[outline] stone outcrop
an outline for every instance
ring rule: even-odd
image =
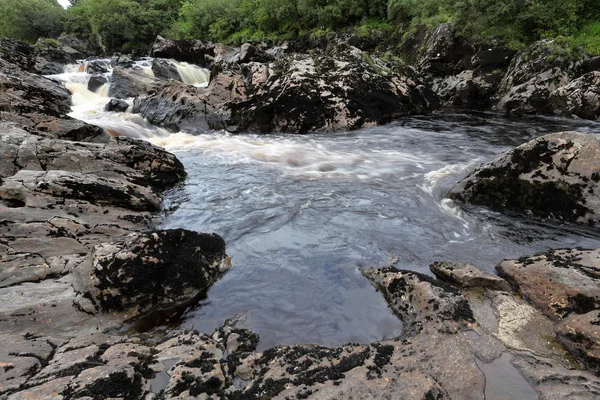
[[[550,95],[549,101],[552,113],[558,115],[569,117],[578,117],[586,119],[596,120],[600,118],[600,71],[594,71],[588,73],[553,91]]]
[[[530,217],[563,221],[593,226],[600,221],[600,186],[600,168],[597,161],[600,156],[600,139],[598,135],[573,132],[563,132],[540,137],[499,156],[494,160],[477,168],[450,190],[449,197],[472,204],[482,205],[495,210],[522,214]]]
[[[23,336],[5,337],[0,356],[11,368],[0,379],[0,396],[11,400],[59,395],[72,399],[117,397],[126,398],[203,398],[240,399],[290,398],[321,399],[360,398],[384,399],[391,398],[483,399],[501,396],[523,399],[562,399],[567,398],[596,399],[600,394],[600,380],[591,373],[576,369],[576,363],[556,341],[552,321],[525,301],[506,291],[506,283],[496,290],[498,278],[477,270],[475,266],[439,262],[434,270],[447,270],[463,288],[416,273],[389,268],[363,271],[365,275],[380,289],[393,311],[404,321],[404,331],[399,338],[368,344],[349,344],[336,348],[308,345],[284,346],[257,352],[258,336],[247,330],[236,328],[237,320],[228,321],[211,335],[174,330],[164,337],[144,338],[95,333],[71,339]],[[479,287],[471,286],[473,275],[481,282],[495,283]]]
[[[127,68],[119,66],[115,66],[113,70],[110,82],[109,91],[109,96],[118,99],[125,99],[142,95],[149,91],[160,84],[160,80],[154,78],[140,69]]]
[[[240,51],[224,45],[198,40],[170,40],[158,36],[150,52],[150,56],[158,58],[174,59],[178,61],[183,61],[195,64],[201,67],[210,69],[217,62],[223,60],[228,60]]]
[[[96,245],[86,258],[73,272],[75,278],[73,286],[79,297],[75,301],[80,308],[90,313],[115,311],[126,312],[128,316],[142,315],[154,310],[175,307],[187,304],[199,294],[205,292],[229,267],[229,260],[225,253],[225,242],[215,234],[202,234],[179,229],[146,233],[131,233],[122,242],[112,243],[104,243]]]
[[[505,261],[497,266],[498,273],[509,281],[522,295],[528,299],[549,318],[556,322],[555,330],[561,343],[592,370],[600,373],[600,332],[598,328],[600,322],[600,250],[561,249],[553,250],[527,258]]]

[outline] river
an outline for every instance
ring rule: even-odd
[[[161,228],[183,228],[203,232],[216,232],[225,239],[233,268],[209,290],[207,297],[183,316],[181,324],[209,333],[229,318],[238,317],[241,325],[261,335],[260,349],[282,344],[311,343],[334,346],[349,342],[364,343],[397,336],[402,330],[401,322],[392,314],[381,295],[361,276],[360,268],[394,266],[426,273],[431,262],[444,260],[473,263],[489,271],[503,259],[525,256],[554,247],[600,247],[600,234],[570,226],[535,222],[496,213],[480,207],[465,207],[445,198],[445,193],[474,166],[531,139],[547,133],[569,130],[598,133],[599,123],[543,117],[508,118],[490,113],[448,114],[404,118],[388,125],[341,133],[306,135],[252,134],[232,135],[221,131],[194,135],[168,132],[152,127],[137,116],[100,111],[107,100],[105,92],[93,93],[75,87],[73,116],[101,126],[143,138],[172,152],[182,161],[188,174],[187,182],[165,194],[165,218]],[[61,78],[69,83],[76,80],[72,71]]]

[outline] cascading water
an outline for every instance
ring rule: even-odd
[[[183,82],[184,83],[198,87],[207,87],[210,79],[210,72],[207,70],[198,66],[184,62],[170,61],[176,68]]]
[[[101,108],[109,99],[100,91],[87,93],[86,78],[75,68],[64,80],[73,94],[73,116],[117,132],[146,139],[178,155],[189,175],[185,185],[165,195],[168,212],[162,228],[184,228],[204,232],[215,232],[224,237],[234,267],[211,288],[207,299],[185,315],[183,324],[208,333],[234,315],[245,315],[245,326],[260,334],[262,349],[278,344],[307,343],[338,345],[347,342],[367,342],[398,335],[402,326],[381,297],[360,274],[360,268],[394,264],[398,267],[427,273],[429,263],[440,260],[471,262],[489,270],[502,259],[524,256],[553,247],[600,247],[600,238],[591,232],[572,227],[530,222],[473,206],[466,210],[444,197],[447,190],[474,165],[540,135],[563,130],[598,131],[599,123],[547,118],[509,119],[490,114],[412,117],[387,125],[348,133],[309,135],[231,135],[218,131],[193,136],[184,132],[169,134],[128,113],[105,113]]]

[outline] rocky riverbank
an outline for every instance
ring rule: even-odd
[[[592,399],[600,397],[599,261],[598,250],[553,250],[531,257],[499,263],[496,277],[472,265],[441,261],[430,266],[436,278],[391,267],[363,271],[404,324],[403,334],[392,340],[330,348],[311,345],[279,347],[257,352],[258,336],[230,321],[211,334],[173,329],[163,336],[142,333],[178,314],[197,302],[231,265],[220,236],[180,230],[155,231],[163,213],[161,193],[185,180],[185,171],[174,155],[154,146],[68,117],[71,105],[70,94],[62,85],[37,73],[56,73],[56,68],[43,61],[51,57],[65,64],[69,50],[37,50],[15,42],[3,41],[0,62],[0,333],[4,345],[0,351],[0,398],[127,399],[401,398],[476,399],[508,396],[513,398]],[[114,80],[107,82],[112,98],[136,97],[131,108],[157,126],[200,132],[206,129],[295,133],[343,131],[386,122],[407,115],[457,107],[552,113],[597,118],[591,100],[595,92],[594,60],[549,62],[546,51],[553,42],[541,42],[515,55],[506,49],[467,49],[447,24],[422,37],[413,67],[401,66],[341,41],[300,53],[294,44],[270,49],[247,44],[239,48],[200,42],[157,41],[152,55],[197,63],[212,70],[207,88],[184,84],[170,60],[154,59],[151,78],[127,56],[112,59]],[[589,226],[596,224],[597,136],[561,132],[526,144],[475,170],[449,193],[453,198],[494,209]],[[108,62],[90,62],[100,79]],[[130,104],[114,102],[124,112]]]

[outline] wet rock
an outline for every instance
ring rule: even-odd
[[[510,285],[503,279],[485,272],[471,264],[465,264],[449,262],[436,262],[430,265],[431,271],[441,280],[452,283],[460,287],[467,288],[488,288],[492,290],[510,291]]]
[[[104,85],[108,83],[108,79],[102,74],[100,74],[96,73],[89,78],[87,86],[87,89],[92,92],[95,92]]]
[[[512,212],[543,219],[551,219],[588,225],[593,225],[599,221],[600,204],[598,183],[600,179],[600,172],[595,161],[600,155],[600,138],[596,135],[573,132],[564,132],[544,136],[524,144],[499,156],[494,160],[477,168],[450,190],[449,197],[468,203],[482,205],[498,211]]]
[[[0,59],[0,112],[14,113],[18,115],[30,113],[39,113],[56,117],[60,117],[65,114],[69,113],[71,108],[71,99],[69,94],[63,85],[38,75],[32,74],[18,69],[12,64]]]
[[[145,73],[143,70],[139,69],[124,68],[117,65],[113,70],[110,83],[109,92],[109,96],[118,99],[125,99],[138,96],[144,94],[160,84],[159,80]]]
[[[165,80],[171,79],[181,81],[181,78],[177,69],[172,63],[167,60],[163,59],[155,58],[152,63],[152,70],[156,78],[163,79],[167,79]]]
[[[106,74],[110,71],[111,65],[111,61],[106,59],[95,59],[94,58],[86,60],[85,65],[86,72],[90,74]]]
[[[418,70],[435,77],[441,77],[454,74],[462,71],[466,67],[461,65],[473,55],[474,49],[462,40],[456,37],[452,23],[439,24],[433,31],[429,32],[425,40],[418,65]]]
[[[146,233],[133,233],[127,236],[123,242],[105,243],[95,246],[88,258],[73,271],[75,277],[74,288],[80,295],[75,302],[87,312],[112,311],[126,312],[131,316],[141,315],[156,309],[174,307],[188,302],[204,291],[229,268],[229,260],[225,253],[225,242],[215,234],[202,234],[179,229]],[[182,252],[182,248],[189,249]]]
[[[129,104],[126,102],[122,100],[116,99],[111,99],[104,107],[104,111],[113,112],[125,112],[129,109]]]
[[[570,81],[578,76],[578,63],[574,61],[565,44],[561,44],[554,40],[543,40],[535,43],[518,52],[511,62],[510,66],[500,85],[499,92],[500,99],[497,105],[498,109],[510,113],[520,114],[543,113],[547,114],[552,112],[550,101],[551,93],[562,86],[567,85]],[[580,60],[585,58],[584,54],[579,56]]]
[[[267,81],[246,99],[228,105],[229,113],[223,119],[223,125],[232,131],[286,132],[299,133],[351,130],[366,126],[388,122],[400,116],[419,113],[428,113],[431,109],[430,98],[424,87],[403,75],[384,75],[377,72],[365,62],[351,62],[341,61],[325,56],[309,56],[295,54],[280,57],[268,70],[273,72],[268,76]]]
[[[222,119],[221,115],[226,104],[233,101],[246,98],[246,82],[240,72],[240,68],[227,64],[227,69],[223,69],[211,78],[208,88],[199,88],[174,81],[149,92],[147,96],[135,99],[133,105],[132,112],[140,114],[152,124],[167,128],[173,131],[185,130],[191,132],[197,132],[213,128],[218,129]],[[216,123],[211,122],[211,118],[214,114]],[[249,79],[252,84],[252,78]]]
[[[35,59],[35,63],[33,67],[32,72],[43,75],[58,74],[64,72],[65,65],[75,63],[79,60],[85,58],[84,54],[68,45],[52,39],[39,38],[35,45],[36,52]]]
[[[571,117],[577,117],[595,120],[600,118],[600,72],[594,71],[588,73],[557,89],[552,92],[549,99],[551,109],[554,114]]]
[[[35,49],[30,44],[9,38],[0,38],[0,58],[10,64],[16,65],[18,69],[29,72],[32,70],[35,62]]]
[[[489,109],[494,103],[494,98],[500,78],[500,74],[482,74],[478,71],[468,70],[456,75],[433,79],[432,90],[439,98],[443,106],[451,107],[465,108],[471,110],[476,110]]]
[[[156,40],[150,52],[150,56],[158,58],[174,59],[178,61],[183,61],[195,64],[204,68],[210,68],[212,67],[218,52],[217,45],[210,42],[205,42],[198,40],[173,40],[165,39],[159,36]]]
[[[600,310],[600,250],[581,250],[565,249],[563,250],[553,250],[527,258],[505,261],[496,267],[499,275],[504,277],[545,314],[557,323],[555,328],[559,339],[574,355],[590,368],[598,371],[600,367],[600,336],[598,332],[598,310]]]

